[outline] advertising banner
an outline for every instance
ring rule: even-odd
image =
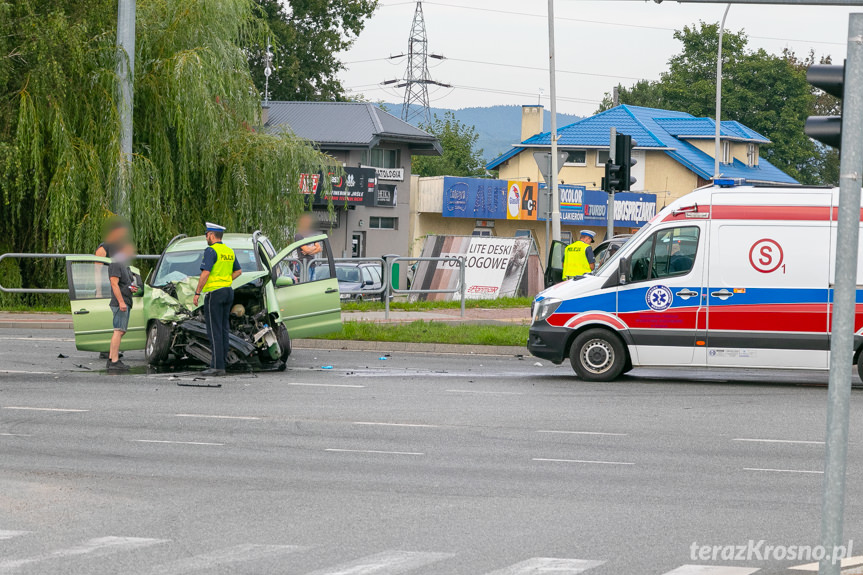
[[[375,206],[380,207],[396,207],[397,203],[397,186],[390,184],[379,184],[377,186]]]
[[[580,225],[603,226],[607,223],[608,195],[600,190],[587,190],[584,186],[561,185],[559,188],[561,223],[565,225]],[[641,227],[656,214],[656,195],[642,192],[617,192],[615,196],[615,225],[622,227]],[[543,183],[540,187],[540,199],[539,220],[544,221],[546,217],[548,198],[547,188]]]
[[[507,186],[506,213],[507,219],[514,220],[537,220],[537,202],[536,183],[520,181],[508,181]]]
[[[428,236],[424,245],[422,257],[465,257],[466,299],[494,299],[500,297],[516,297],[526,268],[533,240],[524,237],[512,238],[468,236]],[[457,289],[459,285],[459,265],[455,262],[419,262],[411,289]],[[411,298],[440,301],[460,299],[457,294],[418,294]]]
[[[443,197],[442,216],[449,217],[480,219],[506,219],[506,201],[507,181],[474,178],[444,177],[443,186]]]
[[[377,178],[375,170],[371,168],[356,168],[346,167],[342,176],[327,174],[330,178],[332,187],[332,200],[335,205],[342,204],[372,206],[376,206]],[[313,205],[324,205],[328,203],[329,197],[323,193],[322,174],[301,174],[300,178],[299,187],[303,194],[314,195]]]

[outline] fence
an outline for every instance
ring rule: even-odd
[[[390,319],[390,302],[393,296],[397,295],[442,293],[447,294],[459,294],[461,317],[465,315],[466,286],[465,279],[465,257],[421,257],[387,256],[378,258],[333,258],[334,263],[372,263],[380,265],[382,274],[381,287],[374,289],[340,290],[340,295],[380,295],[385,303],[385,318]],[[392,280],[394,266],[400,262],[456,262],[460,270],[458,284],[454,289],[418,289],[414,286],[410,289],[394,288]],[[318,259],[306,260],[295,258],[285,258],[278,265],[288,264],[303,283],[315,278],[316,270],[326,260]],[[24,259],[65,259],[66,257],[87,256],[92,254],[7,253],[0,255],[0,261],[7,258]],[[49,288],[15,288],[5,287],[0,282],[0,292],[11,293],[46,294],[69,294],[69,289]],[[162,255],[145,254],[136,256],[136,259],[147,260],[158,260]],[[360,273],[361,288],[365,286]]]

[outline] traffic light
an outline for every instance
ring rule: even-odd
[[[603,191],[610,193],[618,191],[622,181],[621,178],[621,166],[617,164],[613,163],[610,158],[605,165],[605,175],[603,179]]]
[[[631,168],[638,162],[631,158],[632,150],[637,144],[629,135],[617,134],[615,141],[615,157],[608,160],[605,165],[605,175],[602,188],[606,193],[621,191],[628,191],[637,180],[631,176]]]
[[[629,135],[617,134],[616,139],[616,153],[615,162],[620,168],[620,186],[616,188],[619,191],[629,191],[631,187],[637,180],[631,176],[631,170],[632,166],[636,165],[637,161],[632,159],[632,150],[637,144]]]
[[[807,72],[807,81],[815,87],[839,99],[843,99],[845,69],[844,65],[811,65]],[[804,130],[808,137],[827,145],[839,149],[841,142],[841,130],[842,120],[841,116],[811,116],[806,119]]]

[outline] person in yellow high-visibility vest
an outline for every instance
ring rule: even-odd
[[[201,293],[207,294],[204,301],[204,313],[206,326],[211,345],[211,360],[209,369],[203,371],[201,375],[212,376],[221,376],[226,374],[227,355],[229,351],[230,313],[234,298],[232,283],[241,273],[241,268],[232,249],[222,243],[225,227],[206,222],[206,237],[208,245],[204,252],[201,265],[201,274],[193,301],[197,307]]]
[[[594,270],[595,266],[595,259],[591,245],[594,241],[595,236],[595,232],[588,230],[581,230],[579,240],[567,246],[565,250],[563,270],[563,278],[567,279],[587,274]]]

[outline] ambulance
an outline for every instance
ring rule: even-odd
[[[717,179],[714,185],[696,190],[667,206],[593,273],[555,284],[538,295],[533,303],[528,348],[533,355],[560,365],[568,357],[577,376],[588,381],[609,381],[638,366],[828,369],[832,287],[835,269],[838,189],[805,187],[762,187]],[[564,244],[555,241],[549,249],[548,277],[561,278]],[[859,361],[863,330],[856,332],[854,360],[863,378],[863,361]],[[863,310],[858,306],[856,328],[863,326]],[[862,285],[863,265],[858,258],[858,285]]]

